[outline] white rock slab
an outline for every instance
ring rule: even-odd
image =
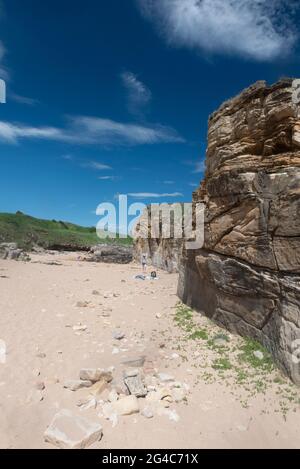
[[[66,409],[63,409],[55,415],[50,425],[44,435],[44,441],[62,449],[83,449],[100,440],[103,434],[101,423],[92,423],[84,418],[73,415],[72,412]]]

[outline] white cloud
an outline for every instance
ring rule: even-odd
[[[175,181],[170,180],[166,180],[162,182],[164,183],[162,184],[171,185],[175,183]]]
[[[67,128],[45,127],[33,127],[22,124],[0,121],[0,142],[11,143],[16,143],[22,139],[41,139],[76,144],[103,145],[127,145],[132,146],[145,144],[168,143],[181,143],[185,140],[172,128],[160,125],[147,126],[135,124],[118,122],[108,119],[81,116],[79,117],[70,118]]]
[[[115,176],[109,176],[105,175],[107,176],[101,176],[97,178],[100,180],[115,180]]]
[[[96,170],[108,170],[112,169],[111,166],[95,161],[89,161],[81,164],[82,167],[90,168]]]
[[[160,31],[165,37],[169,44],[194,48],[210,53],[220,53],[240,56],[261,61],[275,59],[290,52],[297,38],[293,22],[295,10],[299,7],[298,0],[136,0],[145,16],[156,23]]]
[[[129,193],[128,196],[135,198],[168,198],[179,197],[183,197],[183,194],[179,192],[169,193],[149,193],[145,192],[143,193]]]
[[[151,91],[138,79],[136,75],[131,72],[123,72],[121,75],[122,82],[126,89],[128,94],[128,103],[129,111],[135,114],[141,114],[146,106],[150,101],[152,96]]]

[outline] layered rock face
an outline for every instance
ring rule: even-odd
[[[90,249],[90,257],[87,258],[88,261],[95,262],[110,263],[123,264],[127,264],[133,261],[133,250],[132,246],[123,246],[111,244],[112,245],[102,245],[100,244],[95,246]]]
[[[172,237],[172,232],[174,235],[174,222],[170,221],[170,237],[164,237],[160,229],[156,236],[151,236],[151,212],[150,207],[147,208],[140,218],[137,228],[137,237],[134,244],[134,258],[137,262],[141,262],[142,254],[147,254],[148,259],[152,266],[168,271],[170,273],[178,272],[183,248],[183,239]],[[140,232],[145,236],[138,236]]]
[[[300,373],[298,361],[300,357],[300,157],[300,114],[292,99],[293,93],[292,80],[283,80],[268,88],[265,82],[258,82],[224,105],[210,117],[209,124],[205,179],[193,196],[194,202],[201,202],[206,204],[205,223],[205,241],[202,250],[185,252],[180,268],[179,295],[184,302],[202,312],[231,331],[257,339],[269,349],[283,370],[300,385]]]

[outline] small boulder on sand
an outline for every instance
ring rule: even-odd
[[[64,383],[64,388],[68,389],[72,391],[76,391],[83,388],[87,388],[91,387],[93,383],[91,381],[87,380],[69,380]]]
[[[44,441],[62,449],[83,449],[100,440],[103,434],[102,427],[99,423],[92,423],[84,418],[73,415],[69,410],[63,409],[55,415],[50,425],[44,435]]]
[[[107,382],[111,382],[113,378],[111,372],[98,368],[94,369],[94,368],[89,368],[84,369],[80,369],[80,379],[83,380],[88,380],[93,382],[94,383],[99,381],[104,378]]]

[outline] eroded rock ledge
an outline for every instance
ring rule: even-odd
[[[298,108],[292,101],[292,80],[287,79],[268,87],[265,82],[258,82],[233,99],[225,103],[209,118],[208,142],[205,179],[193,196],[194,202],[204,202],[206,206],[205,223],[205,242],[202,250],[185,252],[181,261],[178,294],[184,302],[197,309],[233,332],[256,338],[268,348],[284,371],[300,385],[300,371],[295,350],[300,348],[295,341],[300,340],[300,120]]]

